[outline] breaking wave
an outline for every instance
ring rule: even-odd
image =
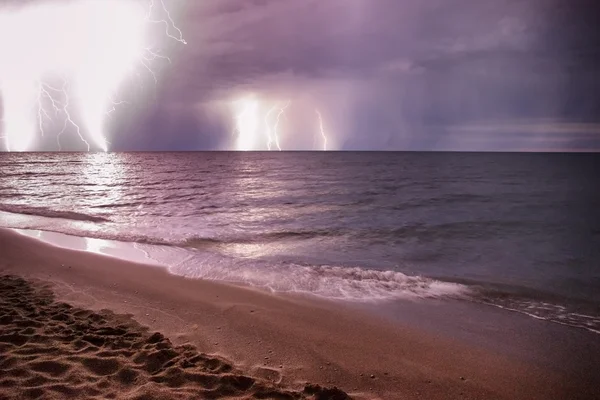
[[[200,262],[190,259],[169,268],[172,273],[190,278],[205,279],[239,283],[265,288],[275,292],[303,293],[333,299],[356,301],[367,301],[426,298],[464,298],[471,292],[467,286],[461,284],[436,280],[425,277],[407,275],[400,272],[365,269],[357,267],[300,265],[294,263],[271,265],[251,265],[247,263],[241,265],[219,262],[213,259],[208,262]]]
[[[173,242],[141,236],[125,236],[104,234],[88,235],[94,237],[121,242],[129,242],[133,246],[144,251],[149,259],[168,268],[171,273],[193,279],[202,279],[236,283],[265,289],[275,292],[307,294],[329,299],[357,302],[377,302],[404,299],[408,300],[429,299],[452,299],[472,302],[499,308],[541,320],[581,329],[600,334],[600,309],[594,304],[552,296],[529,289],[474,281],[454,281],[416,275],[409,275],[398,271],[370,269],[358,266],[300,264],[296,262],[269,261],[228,255],[227,248],[229,244],[285,240],[299,236],[304,238],[304,232],[277,232],[252,239],[241,236],[216,238],[195,236],[186,240]],[[42,209],[24,210],[20,207],[19,212],[31,211],[38,215],[89,221],[96,217],[83,214],[50,211]],[[0,210],[15,209],[0,205]]]
[[[205,279],[238,283],[265,288],[275,292],[301,293],[313,295],[329,299],[362,302],[390,301],[400,299],[414,300],[419,299],[453,299],[473,302],[520,313],[541,320],[581,329],[600,334],[600,310],[593,304],[587,304],[565,299],[548,299],[538,292],[527,295],[514,293],[514,288],[488,290],[476,282],[464,283],[446,281],[417,275],[408,275],[398,271],[366,269],[359,267],[320,265],[304,265],[293,263],[283,263],[272,264],[251,262],[239,264],[229,262],[225,259],[211,258],[201,262],[193,256],[178,264],[170,267],[170,272],[190,278]]]
[[[110,222],[109,219],[102,217],[78,212],[61,210],[56,210],[43,207],[37,207],[13,204],[0,204],[0,211],[16,214],[20,214],[50,218],[57,218],[77,221],[98,222]]]

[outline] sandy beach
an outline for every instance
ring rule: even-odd
[[[352,306],[304,297],[269,293],[260,290],[209,281],[187,279],[169,274],[165,269],[128,262],[95,254],[58,248],[7,230],[0,231],[0,399],[114,398],[119,399],[215,398],[258,398],[387,399],[592,399],[596,393],[588,377],[548,368],[437,333],[375,316]]]

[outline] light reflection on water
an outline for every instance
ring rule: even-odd
[[[124,161],[122,156],[117,153],[84,153],[85,155],[81,161],[82,171],[82,178],[79,184],[85,187],[91,194],[95,193],[102,194],[97,196],[90,196],[89,203],[90,207],[108,206],[119,203],[123,198],[125,189],[133,177],[128,174],[128,166]]]
[[[22,235],[32,237],[54,246],[73,250],[89,252],[102,255],[114,257],[130,261],[147,264],[159,264],[164,265],[150,258],[147,252],[131,243],[120,242],[108,240],[84,237],[80,237],[53,232],[37,230],[14,229],[14,231]]]

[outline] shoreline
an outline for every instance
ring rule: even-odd
[[[335,302],[290,295],[266,293],[260,290],[218,282],[186,279],[169,273],[165,270],[86,252],[63,249],[0,228],[0,273],[18,275],[28,279],[51,284],[58,300],[91,310],[109,309],[118,314],[130,314],[138,322],[162,333],[176,344],[192,343],[199,351],[229,360],[248,375],[272,381],[296,391],[308,382],[339,387],[355,398],[432,398],[494,398],[505,399],[593,398],[593,387],[588,377],[550,369],[477,345],[469,345],[460,336],[435,333],[436,328],[420,329],[416,325],[377,316],[371,312]]]
[[[408,275],[398,272],[406,280],[419,280],[421,284],[427,284],[429,293],[407,293],[408,286],[398,288],[402,294],[396,297],[390,293],[382,297],[369,297],[368,293],[363,293],[363,297],[348,297],[348,293],[344,293],[344,298],[312,291],[308,287],[303,290],[297,288],[289,289],[273,288],[266,282],[249,282],[242,274],[237,280],[227,276],[205,278],[201,275],[191,277],[179,270],[180,265],[188,262],[194,256],[188,249],[166,244],[164,245],[95,238],[38,229],[1,228],[8,230],[53,246],[71,250],[82,251],[111,257],[126,261],[165,268],[171,274],[194,279],[200,279],[231,284],[252,289],[292,296],[306,296],[321,300],[354,304],[359,306],[364,303],[391,304],[397,301],[411,300],[414,296],[421,300],[464,301],[523,315],[538,320],[571,328],[581,329],[600,335],[600,311],[597,304],[583,299],[564,298],[559,295],[521,286],[508,286],[504,284],[480,282],[466,279],[453,279],[441,276],[425,277],[418,275]],[[390,272],[366,269],[367,273],[381,273],[386,274]],[[372,276],[365,276],[365,281],[371,280]],[[511,299],[509,303],[505,300],[507,295]],[[379,279],[390,279],[382,275]],[[279,277],[285,278],[285,273]],[[432,289],[435,284],[437,289]]]

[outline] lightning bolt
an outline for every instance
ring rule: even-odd
[[[327,136],[326,136],[323,124],[323,119],[321,114],[319,110],[317,108],[315,111],[317,115],[319,123],[319,127],[320,133],[323,139],[323,151],[327,151]]]
[[[284,114],[286,109],[290,106],[291,102],[289,99],[284,105],[285,106],[281,107],[277,115],[275,124],[273,128],[273,132],[276,146],[280,152],[282,150],[279,139],[278,129],[282,115]]]
[[[166,20],[155,20],[151,19],[151,14],[154,7],[154,0],[150,0],[150,5],[148,11],[147,18],[146,18],[148,22],[154,23],[165,24],[165,34],[170,38],[179,42],[183,44],[187,44],[187,41],[184,40],[182,32],[176,25],[171,17],[170,13],[164,3],[163,0],[159,0],[162,8],[166,16]],[[171,35],[169,31],[171,27],[177,32],[177,36]]]
[[[270,124],[269,119],[270,115],[277,109],[277,104],[276,104],[266,113],[264,121],[265,123],[267,138],[267,147],[269,151],[272,149],[273,139],[273,131]]]
[[[236,103],[241,103],[241,111],[235,116],[235,126],[234,133],[237,133],[237,149],[244,151],[254,150],[255,141],[259,123],[257,112],[258,112],[258,102],[255,98],[251,97],[237,101]]]
[[[65,101],[62,108],[62,112],[64,113],[65,117],[62,130],[57,134],[57,142],[59,149],[63,150],[60,143],[60,138],[67,128],[69,124],[74,127],[77,134],[80,139],[86,146],[88,151],[90,151],[90,144],[84,138],[81,132],[81,129],[78,124],[74,122],[69,111],[70,102],[70,98],[68,92],[68,82],[65,78],[63,81],[63,86],[60,92],[64,95]],[[104,141],[104,145],[101,144],[102,150],[106,152],[108,147]]]
[[[54,111],[54,116],[56,117],[61,114],[65,116],[64,117],[62,128],[56,136],[58,147],[61,150],[60,138],[70,124],[74,129],[79,138],[86,146],[89,152],[91,146],[85,139],[78,124],[73,119],[70,112],[70,101],[68,80],[64,77],[62,79],[62,88],[57,88],[43,82],[37,82],[38,87],[37,108],[38,124],[39,130],[42,136],[44,135],[44,118],[50,121],[54,120],[49,114],[44,107],[44,100],[48,101]],[[60,101],[55,98],[56,95],[60,95],[63,101]],[[107,152],[107,146],[101,144],[101,148]]]
[[[34,107],[37,96],[36,91],[37,87],[35,82],[20,78],[4,82],[2,87],[3,101],[3,115],[4,135],[7,151],[21,151],[26,150],[33,138],[36,128]],[[20,134],[14,136],[15,131]]]
[[[112,106],[106,113],[107,116],[109,116],[114,112],[116,111],[116,107],[117,107],[124,104],[129,105],[130,103],[126,101],[120,100],[122,101],[117,101],[111,100]]]
[[[289,99],[282,107],[277,103],[271,108],[269,110],[265,115],[264,121],[266,130],[267,138],[267,147],[269,151],[272,150],[273,142],[279,151],[282,150],[280,145],[278,129],[281,118],[287,108],[290,106],[291,102]],[[270,116],[279,109],[274,123],[272,125]]]
[[[0,76],[0,89],[4,102],[4,135],[0,136],[5,142],[7,150],[26,150],[31,142],[36,129],[43,137],[45,133],[45,124],[63,114],[62,128],[57,135],[58,148],[62,149],[60,143],[61,136],[69,126],[73,127],[80,140],[84,143],[89,151],[91,146],[82,134],[83,130],[71,115],[72,104],[68,79],[64,75],[61,88],[54,87],[35,77],[27,78],[27,72],[18,74],[18,78],[15,84],[9,64],[9,76]],[[113,95],[119,80],[118,70],[113,68],[125,68],[124,61],[115,59],[113,64],[102,66],[85,64],[87,70],[83,70],[77,77],[77,97],[88,134],[102,151],[108,151],[108,142],[103,131],[104,120],[122,104],[129,104],[124,101],[115,101]],[[104,2],[94,2],[82,3],[89,6],[87,17],[95,11],[119,19],[120,26],[138,26],[137,16],[147,23],[165,25],[165,36],[182,44],[187,44],[180,29],[176,25],[163,0],[149,0],[147,13],[140,15],[119,13],[120,9],[116,11],[91,7],[108,4]],[[130,52],[124,54],[128,59],[133,54],[140,66],[147,70],[156,84],[157,78],[151,66],[158,58],[170,62],[169,58],[150,47],[142,47],[138,55],[130,45],[137,44],[137,36],[131,38],[123,36],[121,41],[126,43],[118,50]],[[25,29],[31,26],[36,26],[34,18],[41,13],[37,12],[28,14],[4,15],[0,14],[0,18],[9,17],[1,20],[10,22],[13,17],[17,24],[25,23]],[[106,32],[109,37],[106,42],[100,42],[104,46],[112,46],[121,39],[118,35],[126,35],[136,31],[127,32],[115,29]],[[35,116],[37,129],[28,119],[30,99],[36,103]],[[8,55],[11,56],[11,41],[3,43],[0,37],[0,46],[3,51],[8,42]],[[86,43],[88,49],[96,49],[93,43]],[[47,60],[32,57],[32,63]],[[22,15],[26,15],[31,18],[25,21]],[[92,16],[92,22],[96,22],[96,15]],[[4,85],[3,79],[7,81],[8,89]],[[131,21],[122,19],[131,16]],[[162,19],[157,15],[165,15]],[[104,67],[110,71],[105,72]]]
[[[48,90],[56,90],[56,89],[48,85],[38,82],[39,88],[39,95],[37,100],[38,102],[38,123],[40,132],[43,137],[44,131],[43,125],[44,117],[49,120],[53,120],[45,109],[44,110],[43,104],[44,98],[49,100],[54,110],[56,116],[60,111],[59,104],[53,97]]]

